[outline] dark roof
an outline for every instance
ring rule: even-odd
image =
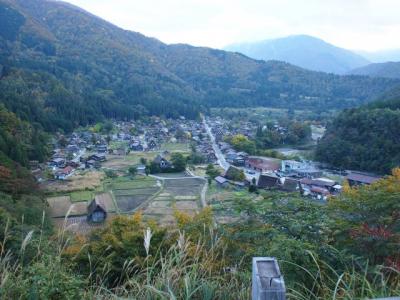
[[[328,190],[324,188],[318,187],[313,187],[312,186],[311,191],[315,193],[324,195],[328,195],[330,194]]]
[[[154,162],[158,164],[162,162],[163,161],[167,161],[165,158],[160,155],[157,155],[154,160]]]
[[[332,187],[337,184],[333,181],[330,181],[332,182],[322,180],[314,179],[312,179],[304,178],[300,180],[301,185],[302,184],[311,185],[323,187]]]
[[[279,181],[279,177],[273,174],[261,174],[259,178],[257,186],[260,188],[268,188],[275,187],[278,185]]]
[[[71,166],[69,166],[65,167],[65,168],[61,170],[61,173],[65,174],[69,174],[70,173],[74,170]]]
[[[88,215],[90,215],[94,212],[99,209],[103,211],[104,212],[106,212],[106,207],[101,198],[96,196],[94,197],[96,198],[92,200],[88,207]]]
[[[289,178],[285,178],[284,181],[285,182],[281,185],[281,189],[285,191],[292,192],[296,191],[298,187],[298,180],[293,179]]]
[[[362,183],[369,184],[373,183],[381,179],[381,177],[363,173],[353,172],[349,174],[348,175],[346,178],[348,180],[354,181]]]
[[[280,162],[275,159],[262,158],[258,157],[250,157],[248,160],[248,164],[259,169],[266,170],[274,171],[279,169],[281,165]]]

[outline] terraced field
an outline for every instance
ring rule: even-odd
[[[160,191],[162,184],[154,178],[150,177],[143,177],[139,176],[132,180],[132,179],[125,177],[121,177],[117,179],[110,183],[106,184],[106,188],[111,190],[120,213],[128,213],[133,211],[136,209],[146,201]]]
[[[148,218],[154,219],[163,225],[169,225],[174,223],[174,210],[182,211],[189,214],[195,214],[199,209],[200,195],[205,183],[205,180],[194,178],[180,178],[178,179],[164,179],[163,191],[156,196],[149,204],[144,211],[144,216]]]

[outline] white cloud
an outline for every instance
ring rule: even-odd
[[[79,6],[125,29],[137,31],[149,36],[155,37],[167,43],[187,43],[200,46],[221,47],[234,42],[257,40],[293,34],[310,34],[342,47],[356,49],[374,50],[388,48],[400,48],[400,41],[398,37],[400,33],[400,1],[393,0],[245,0],[113,0],[66,0],[71,3]]]

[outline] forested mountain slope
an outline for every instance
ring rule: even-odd
[[[317,159],[327,162],[339,167],[383,173],[389,173],[391,169],[400,166],[400,89],[396,89],[385,95],[384,100],[373,102],[360,108],[345,110],[330,124],[324,136],[319,143],[316,154]]]
[[[288,108],[292,107],[316,109],[342,108],[355,106],[373,99],[378,95],[400,83],[398,79],[376,79],[354,76],[338,76],[308,71],[285,63],[273,61],[267,62],[254,60],[240,54],[186,45],[167,45],[155,39],[146,37],[141,34],[121,29],[72,5],[57,1],[31,0],[0,0],[0,101],[9,109],[25,120],[39,122],[47,130],[63,129],[69,131],[75,126],[92,122],[105,118],[129,118],[152,114],[174,117],[182,115],[192,118],[196,117],[198,112],[212,106],[238,106],[259,105]]]
[[[349,74],[357,75],[361,75],[375,77],[396,78],[400,78],[400,62],[386,62],[384,63],[378,63],[370,64],[366,66],[355,69],[350,71]]]

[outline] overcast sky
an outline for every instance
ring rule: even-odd
[[[220,48],[234,42],[253,41],[285,36],[295,34],[309,34],[323,39],[338,46],[350,49],[367,50],[371,51],[382,49],[400,48],[400,0],[394,0],[67,0],[67,2],[77,5],[123,28],[140,32],[148,36],[155,37],[166,43],[187,43],[198,46],[205,46]]]

